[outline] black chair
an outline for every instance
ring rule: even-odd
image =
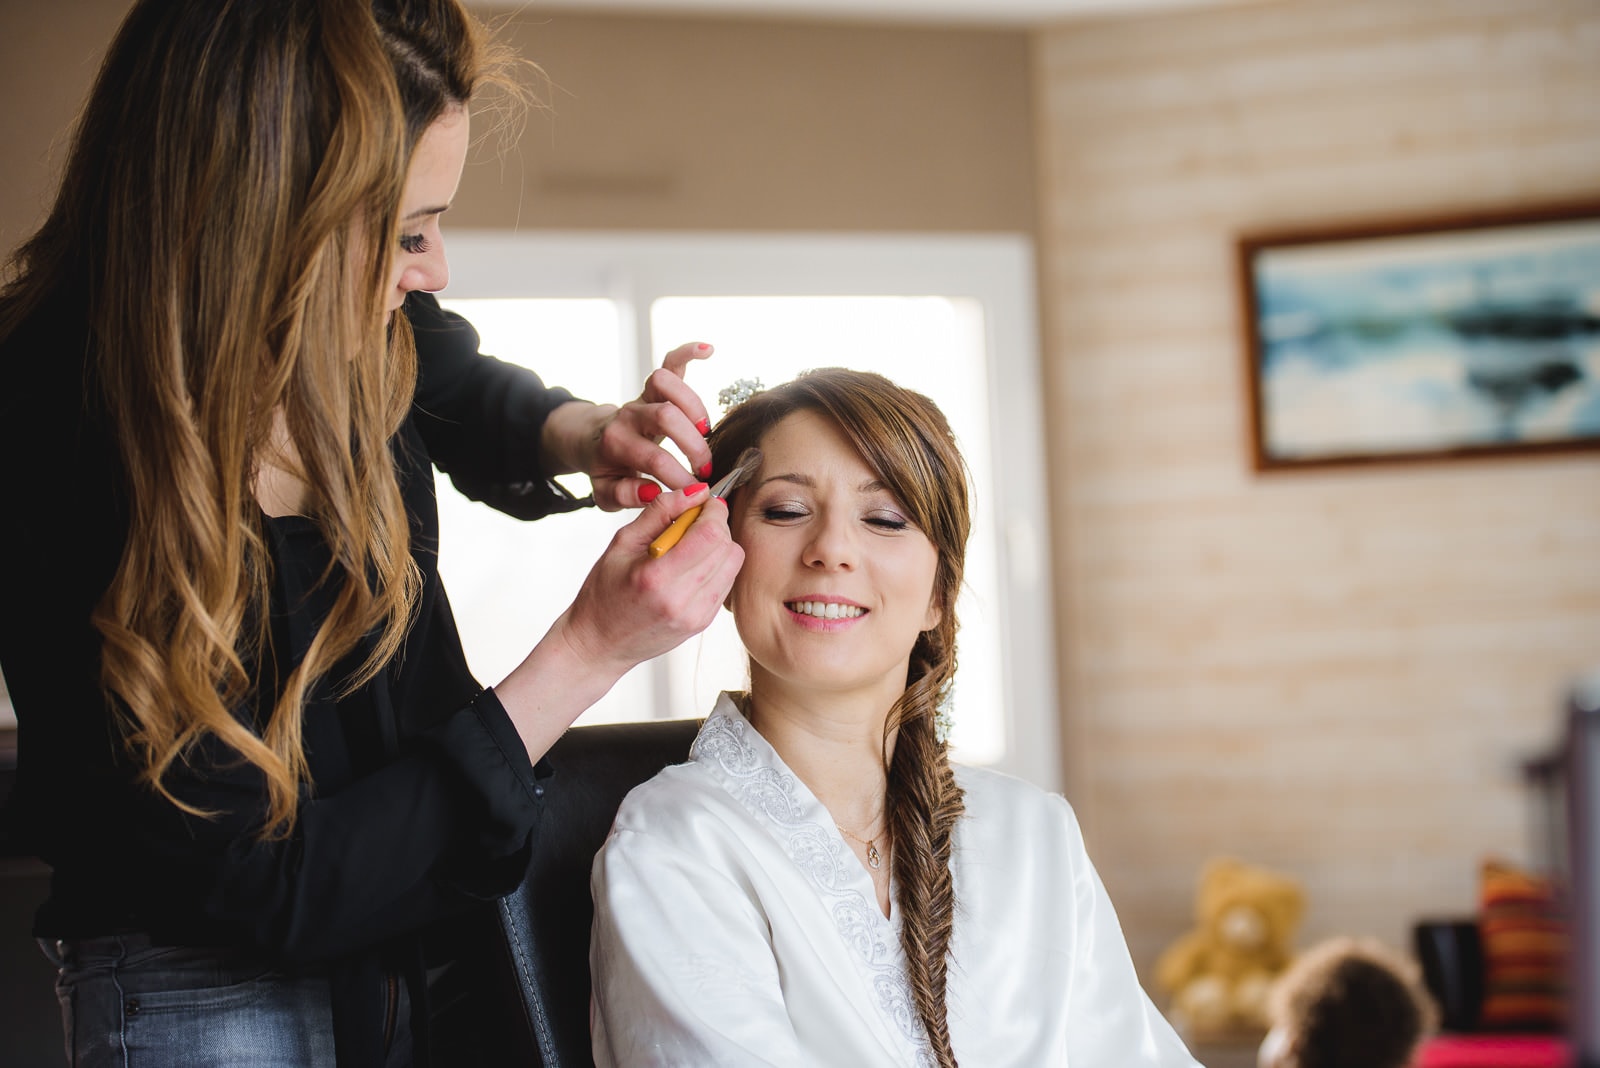
[[[1476,1030],[1484,996],[1484,958],[1478,923],[1474,917],[1419,920],[1413,926],[1413,947],[1421,968],[1425,986],[1436,1002],[1440,1013],[1440,1026],[1447,1032],[1469,1033]]]
[[[434,1063],[447,1066],[517,1065],[541,1068],[593,1068],[589,1034],[590,978],[588,956],[592,903],[588,886],[592,862],[626,793],[667,765],[685,762],[701,721],[675,720],[577,727],[569,730],[547,755],[555,773],[546,782],[545,804],[527,877],[514,892],[431,933],[447,962],[429,988],[433,1012],[430,1040]]]

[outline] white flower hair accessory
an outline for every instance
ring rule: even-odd
[[[740,378],[721,390],[718,395],[718,401],[725,414],[733,408],[747,401],[751,397],[765,388],[759,378],[748,379]]]
[[[953,727],[953,695],[954,681],[952,677],[940,690],[934,719],[935,739],[941,745],[947,744]]]

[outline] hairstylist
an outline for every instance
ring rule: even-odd
[[[472,330],[421,296],[446,279],[439,220],[462,173],[473,88],[504,67],[457,0],[139,0],[118,31],[81,118],[59,192],[43,227],[11,257],[0,302],[0,446],[12,467],[0,543],[0,659],[20,722],[18,782],[10,814],[23,841],[54,868],[35,934],[54,961],[71,1065],[396,1065],[414,1063],[425,1048],[419,929],[476,899],[509,891],[524,872],[540,798],[533,765],[556,736],[633,665],[669,649],[711,621],[741,562],[718,503],[656,443],[670,437],[694,466],[708,463],[702,407],[678,376],[704,346],[675,351],[637,400],[618,409],[580,404],[526,372],[478,355]],[[592,474],[601,507],[646,506],[600,555],[574,602],[507,678],[486,690],[470,675],[437,571],[433,465],[471,495],[528,519],[573,506],[549,476],[572,469]],[[707,510],[673,553],[654,561],[644,550],[677,514],[698,503]]]

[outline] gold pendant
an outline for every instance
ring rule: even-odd
[[[867,860],[870,867],[875,870],[881,869],[881,855],[875,844],[869,844],[867,854]]]

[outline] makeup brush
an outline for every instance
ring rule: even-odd
[[[748,447],[741,453],[735,466],[711,488],[711,495],[724,498],[736,488],[760,466],[762,459],[762,452],[757,447]],[[675,545],[698,516],[703,506],[697,505],[677,517],[667,529],[650,544],[649,553],[652,558],[659,558]]]

